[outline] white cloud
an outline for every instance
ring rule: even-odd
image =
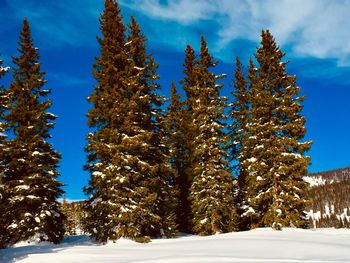
[[[170,1],[166,4],[161,4],[160,0],[145,0],[139,1],[133,0],[131,1],[122,1],[124,5],[134,9],[141,11],[150,16],[158,18],[167,20],[169,19],[178,21],[182,23],[187,24],[202,19],[206,19],[207,16],[212,14],[216,10],[217,6],[210,1],[194,1],[186,0]]]
[[[258,42],[261,29],[270,29],[281,46],[289,44],[296,56],[309,56],[319,58],[336,58],[339,65],[347,65],[350,61],[350,17],[349,13],[350,7],[350,1],[342,0],[336,1],[328,0],[267,0],[263,1],[257,0],[182,0],[174,1],[144,0],[131,0],[127,2],[122,0],[122,5],[141,12],[152,18],[164,21],[175,21],[182,25],[185,31],[188,25],[204,20],[215,21],[220,25],[217,34],[216,49],[225,48],[230,42],[236,39],[246,39]],[[172,34],[171,28],[167,34]]]

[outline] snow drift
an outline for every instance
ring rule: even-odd
[[[24,263],[37,263],[41,262],[60,263],[93,263],[150,262],[154,263],[161,262],[171,263],[176,262],[184,263],[191,262],[260,262],[272,263],[276,262],[291,263],[301,262],[305,263],[310,262],[350,262],[350,231],[346,229],[319,229],[315,230],[287,229],[280,231],[275,231],[265,228],[242,232],[238,232],[204,237],[192,236],[187,236],[171,239],[156,239],[146,245],[123,239],[106,245],[100,245],[90,241],[86,236],[67,237],[61,245],[44,244],[24,245],[0,251],[0,263],[7,263],[17,262]]]

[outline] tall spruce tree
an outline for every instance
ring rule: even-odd
[[[191,130],[193,113],[192,105],[193,105],[192,101],[195,97],[191,95],[196,84],[196,74],[195,69],[198,65],[198,61],[194,49],[189,45],[187,45],[185,50],[184,74],[184,79],[180,81],[182,87],[186,94],[186,100],[181,104],[182,112],[179,105],[178,109],[178,113],[176,113],[174,117],[179,119],[175,127],[178,138],[171,138],[174,140],[180,140],[173,145],[178,147],[172,150],[178,152],[180,157],[179,164],[181,164],[181,169],[177,169],[177,185],[179,192],[179,206],[177,212],[179,227],[180,232],[193,233],[192,224],[192,219],[193,217],[191,209],[190,196],[190,189],[193,179],[193,173],[191,164],[192,160],[191,158],[193,149],[192,146],[192,138],[196,135],[192,133],[193,129]],[[173,97],[172,105],[175,105],[174,96]]]
[[[168,144],[170,148],[170,162],[171,166],[175,172],[175,186],[177,191],[178,197],[176,216],[180,232],[190,232],[190,207],[188,199],[189,189],[190,187],[186,172],[187,165],[185,140],[186,138],[186,125],[187,123],[185,117],[187,112],[184,108],[184,103],[181,99],[181,97],[178,93],[174,82],[172,82],[171,90],[170,103],[167,110],[166,121],[168,140]]]
[[[4,166],[2,161],[0,161],[0,211],[2,211],[0,218],[0,248],[6,247],[6,241],[8,234],[6,224],[7,224],[5,215],[7,210],[7,199],[5,195],[5,186],[2,179],[4,171]],[[0,84],[0,160],[3,160],[4,158],[6,144],[5,140],[7,136],[5,135],[6,125],[5,121],[3,119],[3,115],[5,111],[6,107],[7,98],[6,94],[6,90],[4,86]],[[0,81],[9,70],[9,67],[3,67],[3,62],[0,58]]]
[[[6,123],[4,119],[4,114],[6,110],[7,106],[7,95],[6,88],[0,82],[0,160],[2,160],[5,152],[5,147],[4,142],[7,136],[5,133],[6,129]],[[3,60],[0,59],[0,81],[10,69],[10,67],[3,67]],[[4,168],[1,161],[0,162],[0,179],[3,174],[4,170]],[[1,192],[1,187],[0,190]]]
[[[5,87],[0,82],[0,160],[3,160],[3,156],[6,151],[5,152],[5,147],[4,142],[7,136],[4,132],[6,131],[6,123],[4,119],[4,114],[6,110],[7,106],[7,93]],[[10,67],[3,67],[3,60],[0,59],[0,81],[5,75],[5,74],[9,71]],[[2,177],[4,170],[4,168],[1,161],[0,162],[0,178]],[[2,184],[0,184],[0,192],[2,188],[1,189]]]
[[[225,150],[225,145],[227,142],[227,136],[223,130],[225,127],[224,120],[226,119],[224,112],[226,104],[224,97],[220,97],[221,84],[217,84],[217,80],[223,76],[217,76],[209,69],[217,64],[209,53],[204,37],[202,37],[201,42],[200,57],[197,64],[194,68],[195,77],[195,81],[194,85],[189,87],[187,106],[190,110],[192,122],[188,132],[192,137],[190,143],[192,149],[189,157],[193,181],[190,188],[190,196],[192,217],[193,232],[202,235],[206,235],[236,230],[236,212],[233,199],[233,181],[228,167],[227,154]]]
[[[273,37],[269,31],[262,31],[262,38],[261,45],[257,50],[255,57],[259,65],[257,69],[251,61],[248,76],[250,84],[249,99],[251,106],[249,113],[250,118],[246,125],[247,137],[245,144],[249,147],[249,157],[241,161],[249,175],[247,191],[248,192],[249,214],[254,218],[253,227],[260,226],[270,226],[276,229],[280,229],[284,226],[301,227],[306,226],[304,211],[306,203],[304,192],[307,184],[301,179],[307,172],[307,166],[309,162],[309,157],[302,155],[310,148],[311,142],[302,142],[306,129],[304,125],[306,120],[301,114],[303,97],[298,96],[300,88],[296,86],[296,77],[287,75],[286,68],[287,62],[281,61],[285,54],[279,49]]]
[[[91,178],[86,192],[91,195],[87,208],[87,228],[97,240],[104,242],[124,237],[143,242],[149,241],[149,237],[156,237],[165,235],[170,236],[175,234],[174,212],[172,206],[175,202],[173,190],[173,172],[168,164],[168,155],[164,139],[165,133],[160,108],[162,100],[156,91],[159,87],[155,82],[158,77],[155,71],[157,67],[151,56],[145,54],[145,38],[141,33],[134,19],[129,27],[129,34],[126,39],[126,29],[123,24],[118,3],[114,0],[106,0],[104,10],[100,18],[102,38],[98,38],[101,48],[101,56],[97,58],[94,67],[94,76],[98,83],[89,99],[94,107],[88,112],[89,125],[94,131],[88,135],[88,163],[87,168],[91,173]]]
[[[247,147],[244,144],[246,133],[245,128],[248,118],[248,111],[249,107],[248,96],[247,82],[244,77],[242,70],[242,65],[238,57],[236,59],[236,69],[234,73],[234,82],[233,89],[231,93],[234,100],[230,106],[230,116],[232,123],[229,128],[229,145],[230,160],[232,163],[232,169],[237,179],[237,188],[236,199],[235,201],[238,207],[238,213],[240,216],[240,224],[239,228],[242,230],[248,229],[248,223],[244,213],[247,206],[247,178],[246,172],[241,164],[240,160],[244,159],[244,155],[247,151]]]
[[[57,179],[59,173],[57,169],[60,155],[47,140],[51,138],[50,131],[53,127],[56,116],[51,113],[47,112],[51,105],[51,101],[45,98],[51,91],[43,88],[46,82],[45,73],[41,71],[38,50],[33,45],[28,22],[25,18],[20,35],[19,42],[19,56],[13,58],[13,80],[7,92],[7,103],[4,118],[10,136],[6,142],[4,158],[2,163],[4,167],[3,180],[5,187],[8,203],[6,216],[7,226],[9,233],[7,242],[11,244],[23,240],[32,239],[57,243],[62,239],[64,234],[63,223],[64,217],[60,210],[60,206],[57,200],[63,192],[61,188],[62,184]]]
[[[150,166],[149,171],[145,174],[158,179],[158,183],[150,184],[150,190],[157,194],[156,208],[155,213],[161,217],[162,221],[160,227],[160,232],[155,232],[154,236],[165,236],[170,237],[177,234],[176,214],[177,202],[177,190],[175,187],[175,170],[169,165],[170,155],[170,149],[167,143],[167,138],[166,117],[164,112],[161,108],[164,102],[165,98],[157,93],[160,87],[155,81],[160,78],[156,71],[158,66],[150,54],[146,54],[146,45],[147,39],[140,29],[140,27],[132,15],[128,30],[127,45],[130,49],[128,51],[133,62],[133,74],[137,79],[135,95],[136,102],[138,105],[135,110],[135,116],[144,116],[135,118],[140,121],[138,133],[149,132],[147,136],[148,140],[143,139],[143,135],[139,135],[142,142],[142,149],[139,154]],[[148,148],[144,149],[145,143],[149,143]]]

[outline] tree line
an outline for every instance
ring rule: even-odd
[[[307,188],[306,195],[308,200],[310,200],[308,215],[311,227],[318,228],[328,227],[341,228],[350,228],[350,199],[349,195],[350,187],[350,179],[346,178],[347,177],[340,178],[335,175],[332,177],[326,178],[328,174],[324,173],[326,176],[322,177],[327,179],[324,184],[317,185]],[[333,170],[328,173],[331,174]]]
[[[220,95],[223,85],[219,82],[226,74],[216,75],[213,71],[218,62],[210,53],[205,38],[201,36],[199,53],[187,44],[183,69],[183,78],[179,84],[185,93],[185,98],[180,97],[176,83],[172,82],[170,98],[166,100],[160,93],[157,70],[158,64],[147,51],[147,39],[134,17],[125,26],[118,3],[114,0],[104,0],[104,10],[99,18],[101,35],[98,39],[100,54],[92,68],[96,84],[88,100],[92,106],[87,115],[91,132],[87,135],[87,162],[85,169],[91,174],[89,184],[84,190],[89,197],[84,206],[84,230],[97,240],[103,242],[124,237],[144,243],[155,237],[174,237],[180,232],[207,235],[269,226],[279,230],[283,227],[307,227],[304,211],[307,201],[305,197],[306,183],[301,179],[307,172],[309,157],[304,155],[312,143],[303,140],[305,133],[305,118],[301,115],[303,97],[298,95],[300,90],[296,85],[296,77],[287,74],[283,54],[269,30],[262,30],[261,43],[249,64],[246,77],[238,57],[233,75],[230,99]],[[38,49],[33,46],[28,22],[25,18],[20,34],[18,56],[13,59],[13,79],[9,87],[2,87],[0,97],[0,158],[0,205],[3,212],[0,216],[0,246],[5,247],[29,238],[57,243],[62,240],[64,216],[56,199],[63,194],[62,185],[57,179],[60,155],[48,141],[56,116],[48,112],[52,102],[45,97],[51,92],[45,88],[45,74],[40,68]],[[0,77],[10,69],[0,66]]]

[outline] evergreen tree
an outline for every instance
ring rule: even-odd
[[[157,194],[157,204],[155,213],[159,215],[162,219],[159,233],[151,234],[154,236],[164,235],[170,237],[177,234],[177,224],[175,223],[176,217],[175,211],[177,207],[177,191],[175,187],[175,172],[169,164],[170,156],[170,149],[167,145],[167,139],[166,116],[161,108],[165,99],[156,92],[161,88],[155,81],[160,78],[156,71],[158,67],[152,56],[146,53],[146,38],[141,31],[134,17],[131,17],[131,22],[128,26],[129,33],[127,39],[129,49],[128,51],[133,63],[133,68],[132,76],[136,76],[137,80],[135,87],[136,87],[134,98],[138,105],[134,110],[136,116],[144,115],[141,117],[134,117],[134,120],[140,121],[139,126],[133,134],[139,133],[140,139],[142,146],[139,154],[152,168],[147,172],[150,176],[160,181],[156,184],[150,183],[149,186],[151,191]],[[147,130],[150,133],[145,138],[140,134]],[[143,149],[146,143],[149,144],[147,149]]]
[[[225,117],[224,112],[226,104],[225,99],[219,95],[222,85],[215,82],[223,76],[217,76],[209,69],[215,66],[217,62],[213,61],[213,57],[209,53],[204,37],[201,37],[201,44],[200,57],[198,63],[194,68],[195,78],[195,85],[189,88],[188,97],[188,109],[191,109],[192,122],[189,129],[191,137],[190,160],[192,176],[193,180],[190,189],[191,210],[193,214],[192,222],[194,233],[205,235],[233,231],[236,227],[236,213],[233,198],[233,182],[228,167],[227,154],[224,148],[227,141],[227,137],[223,130],[225,127],[224,123]]]
[[[7,100],[7,96],[5,87],[2,85],[0,85],[0,160],[4,159],[3,158],[3,154],[5,153],[4,148],[4,144],[3,144],[7,136],[6,136],[4,132],[6,131],[6,124],[3,118],[4,117],[4,113],[6,109]],[[0,58],[0,80],[2,79],[9,70],[11,68],[7,67],[3,67],[3,62]],[[3,165],[0,162],[0,179],[2,175],[4,170],[4,169]]]
[[[184,103],[180,100],[181,96],[177,92],[174,82],[172,82],[171,91],[170,104],[167,110],[166,121],[168,136],[168,144],[170,148],[170,162],[171,166],[175,172],[175,181],[176,189],[178,192],[178,203],[176,215],[177,215],[177,222],[179,226],[179,230],[183,232],[190,232],[190,219],[189,215],[190,211],[190,207],[188,199],[189,189],[189,181],[187,177],[187,173],[185,172],[187,163],[185,142],[186,136],[186,127],[185,116],[186,112],[184,108]]]
[[[260,67],[256,69],[251,61],[248,76],[250,82],[249,101],[251,105],[249,112],[249,120],[246,125],[247,137],[245,144],[249,149],[249,157],[241,162],[249,175],[247,191],[250,215],[254,218],[253,226],[270,226],[276,229],[280,229],[284,226],[302,227],[306,225],[304,213],[306,202],[304,195],[306,184],[301,178],[307,174],[307,167],[310,158],[302,155],[309,149],[311,142],[300,142],[305,134],[305,119],[301,114],[303,97],[298,97],[300,88],[296,86],[296,77],[287,75],[285,67],[287,63],[281,61],[285,54],[279,49],[274,39],[269,31],[262,31],[262,37],[261,46],[257,50],[255,57]]]
[[[104,242],[108,240],[116,240],[121,237],[125,237],[142,242],[148,242],[150,237],[170,236],[176,233],[174,218],[175,199],[173,171],[168,164],[168,151],[165,145],[165,138],[164,121],[160,111],[162,99],[155,91],[160,87],[154,81],[159,77],[156,73],[156,65],[151,56],[145,54],[145,38],[140,31],[139,27],[133,18],[129,30],[128,38],[126,38],[126,29],[123,25],[119,7],[115,0],[105,0],[105,7],[100,19],[103,38],[98,38],[101,48],[101,56],[97,58],[94,67],[94,76],[98,83],[89,99],[94,107],[88,112],[89,126],[95,130],[88,135],[88,163],[87,168],[91,173],[91,178],[86,192],[92,195],[87,206],[87,228],[97,240]]]
[[[180,82],[184,91],[186,92],[186,100],[177,106],[177,98],[173,89],[173,94],[171,100],[173,109],[169,109],[173,119],[174,119],[174,132],[176,132],[176,138],[173,137],[174,154],[177,154],[178,162],[177,166],[175,168],[177,172],[177,185],[179,192],[179,205],[177,215],[179,225],[179,229],[181,232],[192,233],[192,214],[189,193],[190,195],[190,189],[193,179],[193,174],[191,162],[192,150],[193,152],[192,144],[192,140],[195,134],[192,134],[192,128],[191,130],[192,123],[193,111],[192,107],[194,98],[192,95],[193,90],[196,85],[196,74],[195,69],[198,65],[198,61],[196,57],[194,49],[188,44],[185,50],[185,60],[183,72],[185,76]]]
[[[197,76],[198,78],[197,73],[195,70],[196,67],[198,67],[199,62],[195,53],[194,49],[189,45],[187,45],[185,51],[185,59],[184,68],[183,72],[185,76],[183,80],[180,81],[181,84],[183,84],[183,89],[186,93],[187,97],[186,106],[187,106],[187,110],[191,115],[192,111],[192,107],[191,109],[192,104],[190,100],[194,97],[192,93],[195,86],[196,86]]]
[[[5,147],[4,142],[7,136],[4,132],[6,131],[6,123],[4,120],[4,114],[6,110],[7,106],[7,95],[5,87],[2,85],[0,85],[0,160],[2,160],[5,152],[4,147]],[[10,67],[3,67],[3,62],[0,58],[0,80],[4,77],[7,72],[9,71]],[[0,163],[0,179],[3,174],[4,170],[2,163]]]
[[[55,115],[46,111],[51,107],[51,101],[45,98],[51,91],[43,88],[46,82],[44,78],[45,73],[41,71],[38,50],[33,45],[28,22],[25,18],[18,43],[20,56],[13,58],[13,80],[7,92],[8,96],[4,118],[10,137],[6,142],[4,158],[2,163],[4,168],[3,177],[8,204],[6,216],[7,226],[9,233],[7,242],[12,244],[22,240],[33,239],[58,243],[63,237],[64,232],[63,225],[64,217],[60,210],[60,206],[57,200],[63,192],[61,188],[62,184],[56,179],[59,174],[57,169],[60,156],[46,140],[50,138],[50,130],[54,125]]]
[[[8,234],[6,226],[6,222],[5,211],[7,211],[7,199],[5,195],[5,187],[3,183],[3,179],[2,179],[4,171],[4,167],[2,161],[0,161],[0,210],[2,213],[0,216],[0,248],[4,248],[7,244],[5,243],[7,238]],[[6,136],[4,133],[6,129],[6,124],[3,119],[3,115],[6,108],[6,103],[7,99],[6,94],[6,90],[2,84],[0,87],[0,160],[4,160],[4,154],[6,153],[5,148],[5,142]],[[4,61],[0,60],[0,81],[9,69],[9,67],[3,67],[3,62]]]
[[[236,69],[234,73],[234,82],[233,89],[231,93],[234,99],[230,109],[230,116],[232,123],[229,128],[229,143],[230,161],[233,163],[232,168],[237,178],[237,184],[236,203],[238,206],[238,212],[241,216],[240,223],[240,229],[244,230],[249,229],[247,219],[244,214],[247,207],[247,196],[246,189],[247,185],[246,172],[242,166],[240,160],[244,159],[244,155],[247,154],[247,147],[244,146],[244,141],[246,136],[245,125],[247,124],[249,104],[248,99],[247,81],[246,81],[242,72],[242,65],[238,57],[236,59]]]

